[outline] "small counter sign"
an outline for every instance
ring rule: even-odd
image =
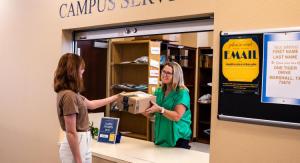
[[[98,142],[103,142],[115,144],[116,142],[117,133],[118,133],[119,118],[106,117],[102,117],[104,118],[101,118],[99,134],[98,135]]]

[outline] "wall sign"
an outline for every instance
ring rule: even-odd
[[[260,57],[259,46],[260,42],[257,35],[248,35],[246,36],[240,36],[222,37],[221,43],[221,69],[222,77],[220,81],[221,83],[221,92],[247,93],[258,93],[259,89],[258,88],[258,78],[260,66]]]
[[[285,104],[300,105],[300,33],[269,33],[264,35],[264,56],[263,77],[262,92],[262,96],[261,100],[265,103],[278,103]]]
[[[161,47],[151,47],[151,54],[160,54],[160,50],[161,52],[160,48]]]
[[[152,77],[150,77],[148,83],[151,85],[157,85],[158,83],[158,78]]]
[[[160,65],[159,61],[158,61],[151,59],[150,60],[150,66],[157,68],[161,67],[160,66]]]
[[[152,77],[159,77],[159,70],[149,70],[149,76]]]
[[[61,4],[59,8],[59,14],[61,18],[65,18],[83,15],[86,15],[96,13],[103,13],[103,12],[115,10],[117,8],[124,9],[133,8],[151,5],[155,5],[174,1],[176,0],[78,0],[76,1],[66,2]]]
[[[288,28],[281,28],[279,29],[260,29],[256,31],[228,32],[222,32],[220,36],[219,88],[218,115],[219,119],[224,120],[285,127],[296,128],[300,128],[300,62],[300,32],[289,32]],[[293,29],[292,31],[300,31],[300,26],[297,30]]]

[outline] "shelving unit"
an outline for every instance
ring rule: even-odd
[[[123,84],[125,83],[138,85],[142,84],[147,85],[148,88],[146,92],[152,94],[159,83],[149,84],[149,78],[155,78],[159,80],[160,69],[159,65],[160,55],[160,42],[147,40],[139,40],[137,41],[116,41],[111,43],[111,81],[110,85]],[[116,117],[120,118],[119,130],[124,135],[135,138],[146,140],[151,140],[151,131],[149,119],[139,114],[135,115],[124,111],[111,111],[110,116]],[[130,91],[136,91],[134,90],[123,89],[117,88],[110,88],[110,95],[114,95],[123,91],[129,92]],[[137,59],[143,56],[148,57],[148,61],[144,63],[133,63],[131,62]],[[150,76],[150,70],[154,70],[158,72],[157,76]],[[158,63],[157,66],[150,65],[150,62]]]
[[[209,47],[202,47],[198,48],[199,57],[198,82],[198,95],[197,99],[198,99],[204,95],[210,94],[210,96],[212,91],[211,87],[207,84],[212,82],[212,57],[213,51],[214,50]],[[207,131],[210,129],[211,113],[211,100],[205,100],[207,101],[197,102],[198,107],[197,118],[197,141],[208,144],[210,143],[210,135]]]
[[[191,105],[192,121],[191,128],[193,132],[193,138],[201,142],[209,143],[209,136],[205,137],[206,136],[203,130],[210,128],[210,104],[202,104],[197,102],[198,98],[207,93],[211,93],[211,87],[205,85],[211,81],[212,67],[202,60],[207,59],[205,54],[212,53],[211,49],[199,48],[200,49],[161,42],[146,40],[139,40],[137,41],[119,41],[111,43],[111,85],[126,83],[133,84],[146,84],[149,88],[144,92],[153,93],[158,84],[159,83],[153,85],[149,84],[150,70],[158,70],[158,76],[155,77],[159,80],[159,73],[162,65],[159,64],[161,55],[165,55],[167,61],[175,61],[181,65],[184,75],[185,84],[189,90]],[[135,138],[147,140],[152,140],[153,136],[152,122],[148,119],[141,115],[136,115],[125,112],[111,111],[109,116],[120,117],[120,122],[119,131],[123,132],[124,135]],[[150,65],[150,62],[144,63],[131,63],[136,59],[143,56],[148,56],[148,60],[156,61],[159,65],[157,68]],[[116,88],[112,88],[110,91],[110,95],[116,94],[127,90]],[[159,48],[159,54],[152,54],[156,53]],[[200,68],[196,67],[197,61]],[[212,57],[208,57],[208,59],[212,59]],[[196,76],[198,76],[198,80],[196,80]],[[199,57],[199,63],[197,60]]]

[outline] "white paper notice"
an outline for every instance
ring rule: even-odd
[[[150,76],[154,77],[158,77],[159,75],[159,70],[150,70]]]
[[[159,62],[154,60],[150,59],[150,66],[154,67],[159,68],[160,64],[159,66]]]
[[[261,100],[265,103],[276,103],[285,104],[300,105],[300,41],[300,32],[292,32],[290,33],[274,33],[264,34],[264,57],[263,66],[262,95]]]
[[[151,54],[160,54],[160,47],[151,47]]]
[[[154,85],[158,84],[158,78],[149,78],[149,84],[153,84]]]
[[[268,97],[272,97],[291,98],[299,99],[300,95],[300,88],[300,41],[270,41],[268,44],[268,50],[267,69],[266,86],[267,84],[266,94]]]

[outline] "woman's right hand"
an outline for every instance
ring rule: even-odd
[[[115,95],[116,97],[115,101],[119,100],[119,99],[123,97],[121,96],[127,92],[123,91],[120,93]]]
[[[152,106],[144,111],[149,114],[151,113],[160,112],[161,111],[161,107],[156,104],[155,102],[151,101],[150,101]]]

